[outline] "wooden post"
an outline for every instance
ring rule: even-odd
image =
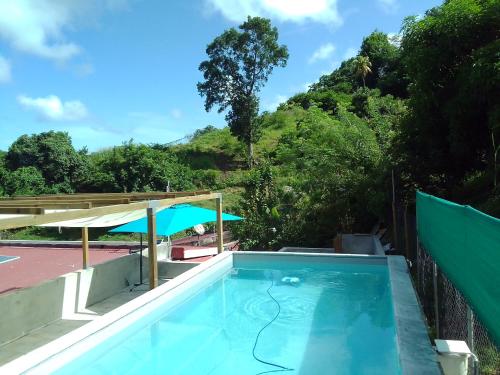
[[[84,269],[88,268],[89,264],[89,251],[88,232],[88,227],[82,227],[82,241],[83,261],[83,269]]]
[[[223,230],[222,209],[222,195],[220,195],[216,200],[216,206],[217,218],[216,225],[217,245],[217,249],[219,254],[223,252],[224,251],[223,244]]]
[[[148,247],[149,269],[149,279],[150,289],[155,289],[158,285],[158,276],[157,253],[157,247],[156,224],[156,207],[148,207],[147,210],[148,234]]]

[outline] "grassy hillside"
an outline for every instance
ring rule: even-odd
[[[196,134],[186,143],[172,146],[171,150],[178,156],[180,160],[196,170],[211,170],[223,172],[232,172],[246,169],[247,164],[246,159],[246,149],[245,145],[232,135],[228,126],[221,129],[211,128],[206,131],[202,131],[197,136]],[[266,158],[271,153],[275,150],[282,135],[288,131],[293,130],[296,126],[297,114],[299,110],[293,107],[292,109],[263,114],[261,119],[262,123],[262,136],[256,144],[254,150],[256,159]]]

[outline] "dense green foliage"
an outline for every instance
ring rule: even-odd
[[[70,192],[79,187],[88,174],[88,165],[85,158],[87,150],[75,151],[67,134],[60,132],[48,131],[50,132],[37,134],[31,136],[23,135],[12,144],[5,156],[5,164],[15,175],[8,178],[9,182],[6,190],[7,194],[26,194],[26,189],[41,193],[52,191],[57,192]],[[37,186],[29,189],[29,183],[33,183]],[[29,168],[34,168],[35,172],[32,176]]]
[[[189,190],[195,187],[192,181],[192,170],[180,163],[176,155],[168,149],[135,144],[131,141],[122,145],[94,153],[89,155],[86,150],[75,150],[67,133],[52,131],[30,136],[24,135],[11,145],[8,151],[1,159],[0,171],[1,191],[7,195],[35,195],[48,193],[96,192],[164,191],[168,185],[174,190]]]
[[[168,150],[144,145],[137,145],[129,141],[121,147],[117,147],[94,154],[91,159],[101,178],[96,183],[103,184],[101,190],[129,192],[138,191],[166,191],[167,185],[176,190],[188,190],[194,187],[191,181],[191,169],[179,163],[177,157]]]
[[[205,97],[205,108],[208,112],[213,106],[218,106],[219,114],[227,109],[226,119],[233,135],[249,146],[248,153],[250,165],[253,161],[253,145],[260,137],[260,124],[258,120],[259,102],[257,95],[265,83],[275,67],[285,67],[288,57],[287,47],[278,44],[278,33],[277,28],[271,26],[270,20],[258,17],[250,17],[238,27],[241,31],[230,28],[208,45],[206,52],[209,59],[201,63],[199,68],[203,73],[205,81],[197,84],[199,94]]]
[[[493,0],[453,0],[429,11],[423,19],[408,18],[404,23],[401,47],[403,60],[410,80],[409,114],[401,125],[396,154],[402,170],[409,174],[407,182],[418,186],[427,191],[470,202],[470,197],[457,194],[464,180],[480,177],[486,173],[491,177],[485,191],[491,191],[496,174],[495,149],[500,137],[500,104],[499,100],[500,74],[500,2]]]
[[[404,20],[401,35],[392,39],[378,30],[363,39],[358,55],[343,62],[332,73],[322,76],[307,92],[297,93],[275,111],[257,114],[256,92],[265,82],[273,67],[284,65],[287,56],[286,49],[277,45],[277,32],[266,20],[250,18],[239,30],[229,29],[207,48],[209,59],[201,65],[207,82],[199,85],[200,92],[206,96],[206,106],[236,111],[228,116],[229,127],[218,129],[210,125],[195,132],[187,142],[174,145],[144,145],[131,142],[90,154],[85,150],[74,150],[67,134],[52,132],[20,137],[0,158],[0,194],[14,195],[53,192],[124,192],[173,189],[178,190],[204,188],[226,192],[226,207],[246,217],[244,222],[231,226],[244,249],[275,249],[285,245],[327,246],[338,231],[369,231],[376,222],[390,221],[391,175],[395,171],[397,196],[411,204],[416,188],[475,206],[494,215],[500,214],[500,190],[497,186],[500,137],[499,83],[500,75],[500,4],[492,0],[450,0],[419,17]],[[247,136],[242,136],[243,119],[258,127],[258,138],[253,138],[256,169],[247,171]],[[256,63],[247,59],[264,35],[268,36],[265,54]],[[238,113],[241,95],[253,103],[251,121]],[[245,92],[232,97],[223,86],[240,80]],[[252,79],[256,67],[264,69],[262,75]],[[221,66],[234,68],[228,73]]]
[[[274,169],[273,198],[261,215],[254,215],[259,210],[244,210],[255,229],[272,226],[276,231],[272,238],[279,243],[243,231],[239,234],[254,240],[242,243],[243,247],[261,246],[278,247],[284,244],[327,245],[338,230],[366,230],[377,221],[388,220],[390,172],[395,171],[398,196],[412,204],[416,187],[456,200],[472,204],[494,215],[500,214],[500,195],[497,187],[500,120],[499,109],[500,47],[499,43],[500,5],[498,1],[452,0],[430,10],[422,19],[410,18],[404,21],[400,40],[389,40],[386,34],[376,31],[364,39],[357,56],[343,62],[338,69],[323,77],[306,92],[294,96],[277,111],[289,111],[298,106],[307,114],[295,114],[296,127],[283,134],[275,151],[268,154]],[[254,183],[246,187],[252,194],[245,198],[244,205],[256,200],[254,196],[259,191]],[[268,213],[270,203],[277,210],[271,221]]]

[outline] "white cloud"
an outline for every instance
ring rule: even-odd
[[[9,61],[0,55],[0,83],[10,82],[11,78],[11,66]]]
[[[241,22],[246,20],[247,16],[262,16],[276,19],[280,21],[301,22],[307,20],[329,24],[334,26],[338,26],[342,24],[342,19],[337,8],[337,0],[238,0],[205,0],[207,5],[214,11],[218,11],[227,19],[234,22]]]
[[[38,1],[22,0],[16,1],[0,1],[0,37],[7,41],[16,49],[43,57],[61,61],[67,60],[80,52],[80,47],[73,43],[65,41],[62,34],[63,28],[67,27],[71,19],[70,4],[60,1],[36,0]]]
[[[319,47],[312,55],[307,62],[312,63],[316,62],[320,60],[324,60],[330,58],[333,54],[335,50],[335,46],[331,43],[327,43]]]
[[[0,0],[0,39],[4,40],[14,48],[20,51],[56,61],[61,62],[68,60],[81,53],[81,47],[65,37],[65,31],[74,30],[76,24],[91,23],[94,16],[104,10],[117,10],[126,8],[126,0],[12,0]]]
[[[171,116],[175,119],[180,119],[182,116],[182,111],[179,109],[176,108],[171,111]]]
[[[344,54],[343,57],[344,60],[347,60],[351,58],[356,56],[357,54],[357,49],[353,47],[351,47],[347,49]]]
[[[395,13],[398,9],[399,7],[398,0],[377,0],[379,5],[382,9],[385,12],[391,14]]]
[[[287,101],[288,98],[286,96],[282,95],[276,95],[274,100],[266,105],[265,106],[265,110],[269,111],[273,111],[276,110],[279,105]]]
[[[63,102],[60,98],[54,95],[50,95],[46,97],[36,98],[31,98],[20,94],[17,99],[20,105],[26,109],[31,110],[37,113],[40,119],[50,121],[79,121],[88,118],[88,111],[84,104],[80,101],[76,100]]]

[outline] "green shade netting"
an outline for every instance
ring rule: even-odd
[[[417,229],[420,243],[433,258],[437,264],[447,277],[464,296],[473,310],[486,328],[498,347],[500,343],[500,220],[485,214],[471,207],[456,204],[421,192],[417,192],[416,200],[417,212]]]

